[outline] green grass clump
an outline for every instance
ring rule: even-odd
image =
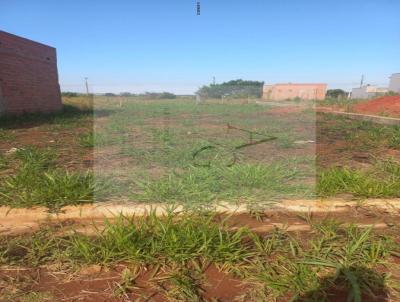
[[[2,169],[6,168],[8,164],[8,160],[5,155],[1,154],[0,155],[0,169]]]
[[[256,272],[253,272],[255,282],[260,282],[259,297],[268,298],[290,297],[291,301],[327,301],[329,292],[341,290],[348,295],[347,301],[361,301],[362,297],[369,295],[384,294],[386,290],[387,274],[376,271],[376,267],[385,264],[385,260],[398,250],[398,246],[392,239],[374,234],[371,228],[361,229],[353,225],[346,227],[342,227],[337,224],[328,221],[313,227],[315,234],[305,245],[299,238],[289,237],[283,241],[268,260],[259,262]]]
[[[0,141],[11,141],[15,139],[15,135],[9,130],[0,129]]]
[[[122,263],[142,267],[157,267],[163,274],[154,280],[169,281],[171,297],[179,298],[184,300],[201,296],[201,283],[202,275],[209,264],[215,264],[233,273],[248,284],[245,295],[251,301],[275,301],[284,298],[290,301],[327,301],[332,291],[341,291],[348,295],[347,301],[359,302],[363,297],[378,295],[386,296],[390,288],[389,262],[399,255],[399,246],[392,237],[383,235],[370,228],[361,228],[354,225],[344,226],[334,220],[326,220],[318,222],[308,221],[312,232],[302,233],[292,233],[282,230],[275,230],[261,234],[245,228],[230,228],[227,219],[220,223],[214,214],[201,212],[188,212],[177,215],[170,212],[162,216],[156,216],[154,212],[145,217],[130,217],[120,216],[114,221],[106,221],[104,228],[99,228],[93,236],[75,233],[59,237],[59,230],[48,228],[24,237],[0,237],[0,264],[38,266],[49,263],[94,264],[110,266]],[[117,290],[129,291],[136,274],[126,270],[123,273],[122,284]]]
[[[332,168],[320,173],[317,185],[318,194],[324,197],[333,196],[342,193],[352,194],[357,197],[374,198],[379,198],[400,197],[400,164],[393,161],[380,161],[371,169],[373,170],[363,171],[346,168]]]
[[[78,137],[78,144],[82,147],[88,148],[108,146],[118,144],[122,144],[126,143],[127,139],[128,138],[124,135],[113,133],[106,132],[105,130],[100,130],[98,131],[92,131],[80,134]]]
[[[15,207],[21,207],[44,206],[54,210],[62,207],[66,205],[71,205],[92,202],[95,188],[94,181],[92,173],[88,172],[83,174],[74,172],[69,172],[58,170],[52,170],[46,172],[26,168],[19,170],[15,176],[11,176],[5,179],[0,188],[0,204]]]
[[[88,133],[83,133],[78,136],[78,142],[81,147],[88,148],[93,148],[95,145],[93,132],[86,132]]]
[[[390,138],[389,142],[389,146],[392,148],[400,149],[400,126],[397,126],[393,128],[394,130]]]
[[[68,251],[69,257],[88,263],[100,263],[107,264],[127,261],[151,264],[160,263],[178,263],[182,264],[194,259],[201,257],[216,263],[235,263],[246,260],[251,254],[242,241],[246,232],[244,229],[232,233],[224,229],[213,221],[213,215],[185,215],[181,217],[176,217],[172,214],[160,218],[153,214],[145,218],[135,218],[119,217],[116,222],[107,223],[105,230],[99,233],[96,237],[92,238],[85,236],[74,236],[71,241],[71,246]]]
[[[56,167],[54,162],[56,157],[54,152],[47,150],[42,150],[35,148],[22,149],[17,151],[16,156],[20,163],[14,174],[3,177],[0,181],[0,205],[6,205],[14,207],[21,207],[44,206],[54,210],[66,205],[77,204],[91,202],[97,187],[95,183],[93,173],[89,172],[84,173],[74,172],[70,172]]]
[[[56,156],[54,150],[48,149],[39,149],[35,147],[30,146],[23,149],[17,149],[16,155],[17,159],[21,160],[23,165],[24,166],[30,169],[44,169],[54,165],[54,160],[55,162]]]
[[[301,196],[312,191],[312,188],[306,188],[302,185],[295,182],[302,179],[302,172],[286,163],[276,163],[271,165],[248,164],[237,164],[231,167],[191,167],[187,170],[181,173],[175,172],[169,174],[157,180],[137,181],[138,189],[132,197],[137,200],[155,202],[176,202],[195,205],[202,204],[206,204],[215,201],[226,201],[251,200],[256,197],[262,197],[264,201],[281,197],[286,197]]]

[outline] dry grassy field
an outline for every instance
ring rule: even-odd
[[[171,213],[160,217],[152,213],[145,217],[120,216],[102,223],[88,232],[79,231],[86,222],[69,220],[44,224],[37,230],[17,235],[0,234],[0,301],[346,301],[396,301],[400,277],[397,214],[363,208],[362,203],[369,198],[400,198],[400,128],[351,120],[326,113],[316,112],[314,103],[295,102],[280,106],[249,101],[221,102],[212,100],[197,104],[190,97],[167,100],[95,96],[66,98],[64,112],[52,115],[31,115],[0,120],[0,206],[14,208],[46,207],[52,213],[62,212],[64,206],[108,202],[128,204],[161,204],[171,209],[178,204],[185,210],[179,215]],[[360,205],[341,214],[291,213],[269,211],[270,206],[283,200],[334,199],[358,201]],[[239,215],[214,213],[217,204],[247,205],[248,213]],[[266,230],[261,227],[279,222],[280,227]],[[304,229],[290,227],[304,224]]]

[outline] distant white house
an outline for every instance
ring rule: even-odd
[[[400,73],[395,73],[391,75],[389,85],[389,91],[394,91],[392,92],[400,93]]]
[[[366,85],[358,88],[353,88],[351,94],[351,98],[354,99],[366,99],[375,97],[383,94],[388,92],[389,91],[388,89],[370,85]]]

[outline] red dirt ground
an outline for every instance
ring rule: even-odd
[[[353,110],[358,113],[373,114],[380,114],[396,116],[400,116],[400,96],[384,96],[370,101],[357,104],[353,106]]]
[[[128,268],[134,272],[134,268],[122,263],[109,267],[93,265],[71,268],[60,266],[51,263],[37,268],[12,266],[0,266],[0,302],[19,302],[34,301],[24,299],[24,295],[30,293],[47,293],[51,297],[39,301],[103,302],[147,301],[154,302],[181,301],[168,299],[166,295],[172,284],[166,279],[168,271],[152,267],[142,267],[134,281],[127,290],[125,294],[118,294],[118,284],[122,284],[121,274],[124,269]],[[238,277],[220,270],[213,264],[206,264],[203,269],[203,278],[199,278],[199,289],[204,302],[218,301],[223,302],[241,301],[246,302],[257,302],[262,301],[248,297],[242,299],[256,284],[244,281]],[[298,213],[284,212],[265,212],[256,217],[248,214],[241,214],[229,216],[229,220],[222,215],[217,218],[225,221],[233,227],[246,226],[260,233],[268,232],[267,228],[262,227],[278,222],[285,225],[294,227],[303,225],[307,217]],[[372,208],[365,208],[360,205],[340,213],[313,213],[308,215],[315,223],[333,216],[343,223],[381,224],[394,225],[398,219],[397,215],[391,215],[384,210]],[[336,287],[332,285],[328,291],[329,296],[327,302],[339,302],[346,301],[347,291]],[[390,300],[383,288],[375,298],[363,297],[362,302],[388,302],[397,300]],[[59,233],[70,228],[77,230],[82,222],[69,221],[60,225]],[[380,230],[383,234],[394,235],[398,230],[392,227],[388,227]],[[293,231],[307,241],[310,232],[299,229]],[[298,302],[308,302],[311,292],[306,294]],[[291,300],[289,296],[276,300],[280,302],[287,302]],[[8,294],[12,294],[11,299],[6,298]]]
[[[268,113],[279,114],[285,115],[291,113],[298,113],[303,111],[305,109],[301,106],[282,106],[284,107],[279,107],[273,108],[268,111]]]

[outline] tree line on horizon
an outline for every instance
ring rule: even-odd
[[[198,89],[196,94],[204,98],[221,98],[225,97],[234,98],[242,98],[251,97],[260,98],[262,95],[262,89],[265,82],[259,81],[252,81],[246,80],[239,79],[217,84],[213,83],[209,85],[205,85]]]
[[[195,93],[201,97],[206,98],[248,98],[246,97],[258,98],[262,97],[262,90],[264,83],[263,81],[253,81],[239,79],[217,84],[214,83],[200,87]],[[177,95],[170,92],[148,92],[142,93],[120,92],[119,94],[110,92],[101,94],[108,97],[122,96],[125,97],[141,97],[147,99],[176,99]],[[326,93],[326,98],[331,99],[344,99],[348,97],[348,92],[342,89],[328,89]],[[74,97],[86,95],[85,93],[71,92],[61,92],[63,97]]]

